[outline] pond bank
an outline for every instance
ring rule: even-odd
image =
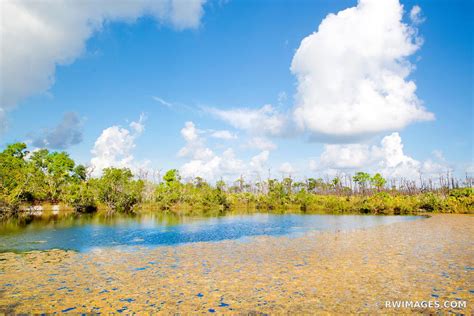
[[[385,301],[466,301],[467,308],[450,310],[467,314],[473,311],[474,297],[474,215],[435,215],[428,219],[406,222],[344,232],[315,232],[299,238],[275,237],[257,237],[244,241],[224,241],[212,243],[195,243],[171,247],[137,248],[127,251],[104,249],[86,253],[56,250],[23,254],[0,253],[1,286],[0,301],[0,312],[31,313],[54,312],[166,312],[191,313],[195,312],[238,313],[305,313],[326,312],[341,313],[376,312],[389,313],[436,312],[436,309],[410,308],[385,308]],[[440,309],[447,312],[451,309]]]

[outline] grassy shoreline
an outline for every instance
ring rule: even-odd
[[[226,215],[236,213],[267,213],[282,214],[289,213],[312,214],[349,214],[394,215],[413,215],[441,213],[474,214],[474,195],[468,190],[454,191],[447,195],[428,193],[413,195],[406,195],[383,192],[368,196],[357,195],[349,196],[323,195],[313,195],[306,196],[304,202],[297,199],[283,203],[269,203],[265,196],[257,195],[228,194],[225,205],[216,203],[204,205],[200,199],[177,202],[171,205],[153,201],[143,202],[135,206],[132,213],[138,214],[151,212],[186,216],[201,215]],[[23,214],[34,214],[35,210],[41,209],[43,213],[55,214],[60,213],[70,213],[75,212],[74,208],[65,204],[55,205],[48,203],[44,203],[35,206],[30,204],[22,206]],[[97,208],[97,212],[107,215],[109,213],[106,205],[100,203]]]
[[[467,177],[462,181],[449,176],[441,176],[437,184],[430,180],[411,181],[406,179],[385,179],[379,172],[373,175],[363,172],[357,172],[352,176],[337,176],[331,179],[313,178],[294,179],[290,177],[263,180],[259,178],[245,180],[242,176],[233,182],[218,181],[211,183],[200,177],[184,180],[177,169],[171,169],[154,181],[148,180],[146,176],[135,175],[127,168],[105,168],[100,177],[92,177],[89,167],[76,164],[66,152],[50,152],[44,149],[30,153],[24,143],[17,143],[8,146],[0,155],[0,220],[20,216],[23,211],[38,212],[36,205],[43,205],[54,213],[58,211],[56,205],[60,204],[62,209],[80,213],[86,213],[105,210],[108,214],[119,213],[135,213],[143,209],[187,215],[213,214],[223,214],[230,211],[277,212],[300,211],[306,213],[407,215],[421,212],[474,213],[474,192],[472,179]]]

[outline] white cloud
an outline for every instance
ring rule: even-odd
[[[407,78],[414,66],[406,59],[419,49],[422,41],[417,37],[415,28],[402,22],[403,8],[397,0],[360,0],[357,6],[327,16],[321,23],[317,31],[303,39],[292,61],[291,70],[297,78],[296,104],[294,110],[294,118],[299,128],[309,131],[314,138],[321,140],[352,140],[382,132],[399,130],[411,123],[417,121],[434,120],[434,115],[426,111],[416,94],[416,84]]]
[[[416,5],[412,7],[412,8],[409,15],[411,20],[414,24],[420,24],[424,22],[425,20],[425,18],[421,16],[421,8],[417,5]]]
[[[230,140],[237,139],[237,136],[229,131],[227,130],[219,130],[215,131],[212,131],[210,135],[211,137],[224,140]]]
[[[384,137],[379,145],[359,144],[349,144],[343,145],[325,144],[323,152],[317,160],[310,160],[310,169],[314,171],[322,171],[327,173],[328,170],[332,171],[336,170],[341,172],[360,171],[373,172],[371,173],[379,172],[389,178],[403,178],[417,180],[422,176],[431,177],[435,177],[449,169],[449,167],[444,160],[439,159],[439,153],[434,155],[433,159],[429,159],[423,162],[418,161],[404,153],[402,140],[399,134],[395,132],[390,135]]]
[[[212,150],[205,145],[206,140],[202,135],[205,133],[197,128],[193,122],[186,122],[185,125],[181,131],[181,134],[186,142],[185,146],[180,149],[178,153],[178,157],[191,159],[180,168],[180,172],[184,178],[193,178],[198,176],[210,180],[215,180],[220,177],[228,176],[232,176],[243,171],[243,163],[235,157],[233,150],[229,148],[223,152],[221,156],[216,155]]]
[[[293,175],[296,171],[296,170],[289,162],[285,162],[281,164],[278,170],[282,173],[286,175]]]
[[[138,121],[137,122],[133,121],[130,123],[130,127],[138,134],[140,134],[144,131],[145,127],[144,123],[146,119],[146,117],[144,113],[141,113]]]
[[[267,104],[258,109],[244,108],[237,108],[228,110],[224,110],[215,108],[206,108],[205,110],[220,119],[226,122],[235,128],[248,131],[251,133],[259,135],[267,135],[276,136],[284,133],[286,126],[286,118],[271,105]]]
[[[266,164],[269,158],[269,154],[270,154],[268,150],[265,150],[252,157],[249,164],[252,170],[256,172],[261,172],[265,171]]]
[[[203,11],[204,0],[123,0],[84,1],[48,0],[39,1],[5,0],[0,2],[1,26],[0,64],[1,70],[0,117],[0,126],[5,126],[5,114],[23,100],[31,95],[44,92],[54,83],[54,77],[56,66],[70,64],[84,52],[86,40],[96,32],[101,30],[104,24],[115,21],[133,22],[142,16],[148,15],[163,23],[168,24],[178,29],[198,27]]]
[[[152,99],[157,102],[165,106],[166,107],[170,108],[174,107],[174,104],[165,100],[162,98],[157,96],[153,96]]]
[[[214,153],[208,148],[204,147],[204,140],[199,134],[203,133],[196,128],[193,122],[186,122],[185,125],[181,131],[181,134],[186,141],[186,145],[180,149],[178,153],[178,157],[190,157],[196,160],[206,160],[210,159],[214,157]]]
[[[252,137],[248,142],[246,146],[251,148],[255,148],[261,150],[265,150],[269,151],[273,150],[277,148],[276,144],[266,138],[262,137]]]
[[[68,112],[64,114],[64,115],[60,123],[55,127],[51,129],[45,129],[40,135],[36,135],[32,142],[33,146],[42,148],[46,147],[52,149],[65,149],[71,146],[82,142],[83,137],[82,128],[82,124],[81,120],[77,114],[73,112]]]
[[[417,179],[422,171],[420,162],[404,154],[402,140],[398,133],[394,133],[383,138],[381,144],[381,160],[378,164],[379,168],[381,168],[382,174],[388,177],[396,178],[401,177],[412,179]]]
[[[180,172],[184,179],[191,179],[195,177],[201,177],[205,179],[211,180],[215,179],[221,160],[221,157],[214,156],[213,158],[207,161],[203,160],[194,159],[186,163],[180,168]]]
[[[245,163],[241,160],[237,158],[233,150],[234,149],[228,148],[223,153],[221,157],[222,159],[220,167],[221,169],[221,175],[226,175],[233,176],[244,172],[245,168]]]
[[[186,179],[190,179],[199,176],[205,179],[212,181],[222,178],[228,180],[233,180],[245,171],[245,166],[242,160],[236,158],[233,150],[230,148],[224,151],[221,156],[213,155],[205,159],[193,159],[183,165],[180,169],[181,175]]]
[[[97,139],[91,152],[93,156],[91,160],[91,166],[93,169],[93,176],[100,176],[104,168],[112,167],[123,168],[137,169],[137,165],[134,160],[133,151],[135,147],[135,139],[143,132],[144,128],[143,121],[145,116],[141,115],[139,122],[130,122],[130,129],[119,127],[121,126],[112,126],[103,130],[101,134]]]
[[[328,144],[324,146],[324,150],[320,157],[320,161],[319,162],[321,166],[337,169],[350,169],[363,168],[364,166],[373,162],[374,156],[378,156],[375,149],[365,144],[352,144],[340,145]]]
[[[227,181],[236,179],[241,175],[252,177],[257,173],[263,172],[269,157],[269,151],[265,150],[252,157],[248,163],[238,158],[232,148],[228,148],[220,154],[216,154],[213,150],[206,146],[206,140],[205,135],[210,135],[198,129],[193,122],[186,122],[184,128],[180,131],[186,143],[178,152],[178,156],[182,158],[189,158],[190,160],[182,165],[180,169],[181,175],[186,179],[190,179],[199,176],[210,181],[214,181],[222,178]]]

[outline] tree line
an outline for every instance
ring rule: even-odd
[[[452,212],[463,213],[472,212],[474,208],[474,193],[468,178],[463,182],[448,179],[448,185],[435,186],[418,186],[413,182],[400,180],[397,187],[393,181],[389,183],[379,172],[373,175],[363,172],[357,172],[354,176],[334,177],[330,179],[308,178],[302,181],[297,181],[289,177],[248,182],[242,177],[230,184],[220,180],[214,184],[210,184],[200,177],[183,180],[176,169],[168,170],[156,183],[148,180],[142,173],[137,177],[127,168],[105,168],[101,177],[91,177],[91,170],[85,166],[77,163],[65,152],[50,152],[46,148],[29,152],[25,143],[14,143],[6,147],[0,154],[0,219],[22,214],[27,206],[45,203],[62,205],[76,212],[93,212],[99,210],[111,214],[117,212],[128,213],[143,210],[148,210],[186,214],[221,213],[234,210],[249,211],[265,211],[284,212],[288,211],[338,213],[411,214],[421,212]]]

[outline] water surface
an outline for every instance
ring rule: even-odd
[[[276,236],[299,236],[308,232],[328,230],[351,230],[420,219],[420,216],[381,216],[359,215],[317,215],[287,214],[283,215],[269,214],[233,215],[218,217],[181,217],[147,214],[133,217],[117,216],[106,218],[95,215],[72,216],[64,218],[55,218],[34,220],[27,224],[8,223],[0,226],[0,251],[24,251],[54,249],[70,249],[78,251],[88,251],[96,248],[126,246],[140,246],[151,247],[163,245],[173,245],[194,242],[209,242],[230,239],[244,239],[248,237],[265,235]]]

